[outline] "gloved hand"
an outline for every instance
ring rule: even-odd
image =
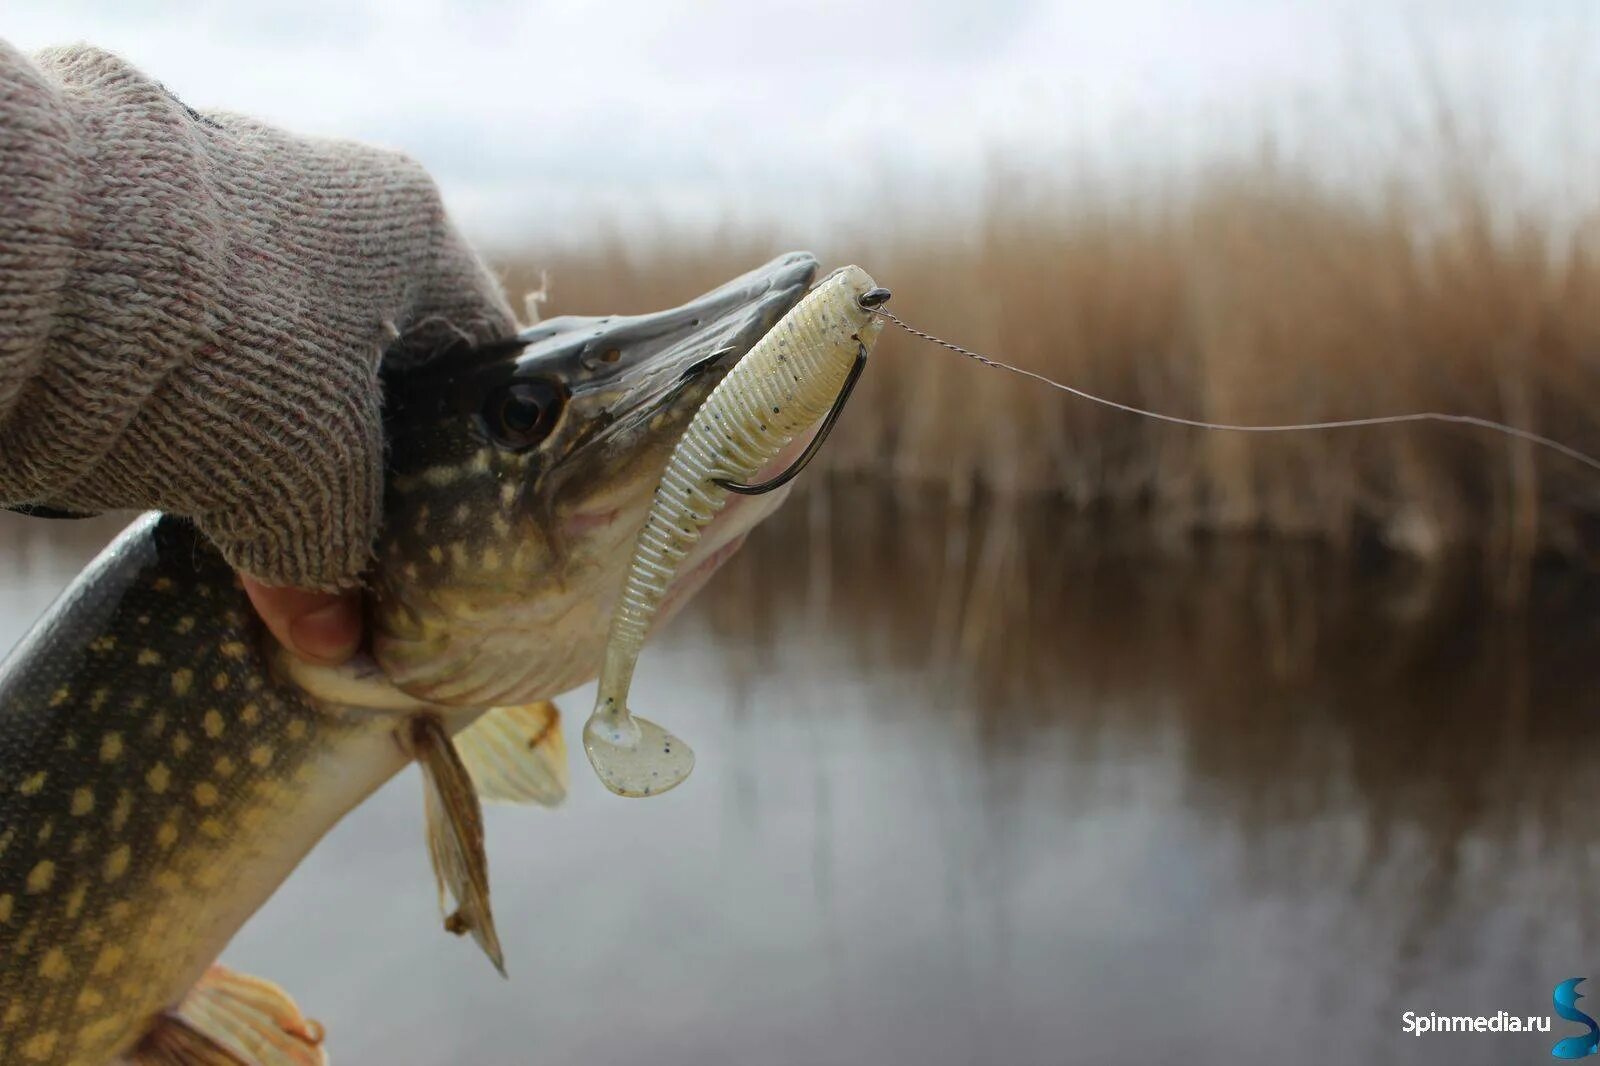
[[[190,518],[254,584],[334,592],[356,587],[380,519],[382,447],[377,361],[427,352],[455,337],[480,342],[506,337],[516,326],[500,288],[445,217],[437,189],[421,168],[401,155],[348,143],[295,137],[241,116],[195,113],[152,81],[109,53],[81,46],[44,51],[30,60],[0,41],[0,504],[37,504],[75,512],[152,507]]]

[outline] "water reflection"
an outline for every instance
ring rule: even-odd
[[[761,532],[642,664],[634,703],[696,744],[702,762],[687,786],[654,802],[616,801],[576,765],[572,802],[558,815],[495,809],[489,827],[495,893],[514,981],[501,983],[472,951],[438,934],[421,837],[416,781],[401,779],[344,822],[238,938],[228,960],[282,981],[330,1027],[336,1055],[357,1062],[931,1063],[1541,1061],[1551,1041],[1521,1036],[1402,1036],[1401,1012],[1548,1014],[1551,986],[1600,962],[1591,885],[1600,729],[1589,701],[1600,644],[1593,589],[1547,574],[1523,614],[1500,609],[1490,593],[1448,573],[1342,562],[1305,546],[1146,543],[1135,530],[1098,528],[1046,508],[957,508],[864,486],[840,486],[799,499]],[[0,532],[1,642],[75,565],[92,536],[6,522]],[[566,700],[570,733],[588,703],[584,692]]]

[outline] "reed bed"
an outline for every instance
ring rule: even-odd
[[[1132,194],[1051,176],[997,180],[975,208],[939,214],[886,207],[816,251],[828,262],[858,261],[896,293],[891,307],[914,325],[1034,370],[1133,405],[1219,422],[1304,422],[1432,410],[1500,419],[1600,454],[1600,203],[1515,211],[1449,164],[1421,180],[1341,188],[1266,155],[1207,171],[1166,192]],[[1509,590],[1524,587],[1530,566],[1552,559],[1595,568],[1600,474],[1513,439],[1453,427],[1413,426],[1277,435],[1242,435],[1171,427],[1086,404],[889,331],[822,461],[836,474],[888,478],[897,486],[931,487],[961,506],[992,497],[1056,497],[1083,511],[1140,516],[1166,537],[1221,533],[1314,539],[1340,549],[1372,548],[1430,560],[1476,556]],[[771,233],[725,231],[629,241],[606,235],[580,250],[504,257],[504,275],[513,291],[537,288],[542,270],[552,281],[546,313],[649,310],[671,305],[785,248]]]

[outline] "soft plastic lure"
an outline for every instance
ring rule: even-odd
[[[637,660],[652,622],[685,557],[724,506],[730,492],[759,493],[781,486],[805,465],[837,415],[881,329],[882,319],[873,311],[889,297],[862,269],[853,265],[837,270],[812,289],[727,375],[709,395],[674,448],[640,536],[610,625],[595,708],[584,729],[584,746],[603,784],[622,796],[646,796],[664,792],[682,782],[694,768],[693,750],[660,726],[629,713],[627,698]],[[779,477],[758,486],[744,484],[825,413],[829,416],[806,453]]]

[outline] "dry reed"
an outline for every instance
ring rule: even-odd
[[[1394,183],[1380,196],[1333,188],[1310,171],[1264,157],[1205,173],[1179,192],[1122,196],[1053,180],[996,184],[977,212],[896,226],[893,211],[879,212],[858,239],[815,249],[832,262],[858,261],[896,292],[892,307],[911,323],[1004,359],[1127,403],[1207,420],[1290,423],[1434,409],[1502,420],[1600,453],[1600,208],[1509,217],[1485,187],[1442,172],[1423,196]],[[1170,427],[1085,404],[962,360],[898,333],[886,337],[825,457],[832,470],[938,487],[960,504],[979,494],[1057,496],[1082,509],[1140,513],[1167,533],[1249,532],[1387,549],[1428,559],[1474,553],[1510,589],[1521,588],[1534,561],[1553,557],[1592,565],[1600,486],[1593,471],[1502,437],[1432,425],[1254,437]],[[671,305],[783,249],[761,233],[723,233],[629,243],[614,234],[577,253],[513,256],[504,271],[513,291],[536,287],[541,268],[554,279],[547,313],[648,310]]]

